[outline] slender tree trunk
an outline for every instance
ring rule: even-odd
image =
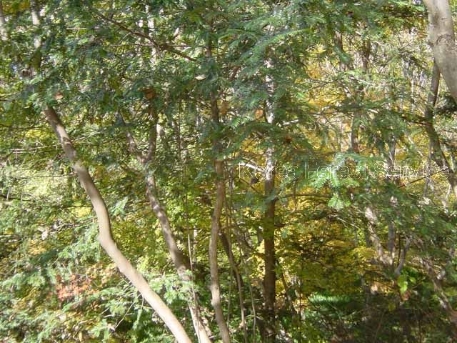
[[[440,304],[446,313],[450,322],[453,326],[454,337],[457,338],[457,311],[453,307],[451,302],[445,292],[442,285],[442,276],[440,277],[436,271],[433,265],[428,258],[424,258],[420,257],[418,262],[422,265],[433,284],[435,293],[440,301]]]
[[[247,328],[246,324],[244,300],[243,289],[243,282],[241,274],[237,266],[233,252],[232,247],[227,236],[224,232],[220,232],[220,239],[223,247],[229,260],[229,261],[237,287],[239,301],[241,322],[239,326],[243,329],[244,339],[246,343],[248,342]]]
[[[276,295],[276,257],[275,234],[275,214],[276,210],[275,183],[275,177],[276,171],[274,154],[275,150],[274,143],[270,139],[269,144],[265,151],[264,188],[264,194],[266,201],[266,208],[264,214],[264,230],[263,234],[264,244],[264,265],[265,269],[264,276],[264,299],[265,303],[264,314],[264,324],[263,341],[266,343],[274,343],[276,339],[276,315],[275,311]],[[275,115],[275,110],[273,101],[271,99],[266,102],[265,115],[268,124],[274,125]],[[275,87],[273,79],[267,74],[266,81],[266,85],[270,96],[274,94]],[[273,63],[270,61],[266,61],[267,68],[273,68]]]
[[[189,264],[187,263],[188,259],[182,253],[177,244],[171,229],[168,217],[155,194],[155,183],[152,176],[150,175],[146,177],[147,195],[151,206],[160,223],[165,242],[180,279],[185,282],[193,282],[192,273]],[[208,335],[209,328],[204,325],[200,313],[200,307],[198,303],[198,299],[194,296],[193,300],[189,302],[189,307],[197,337],[199,342],[206,343],[210,343],[211,341]]]
[[[229,331],[225,320],[221,303],[219,273],[218,262],[217,257],[218,259],[218,238],[220,231],[220,221],[225,195],[225,183],[223,173],[223,161],[217,160],[214,163],[216,175],[216,198],[215,200],[211,223],[211,230],[209,246],[209,259],[211,279],[210,288],[212,296],[212,300],[211,302],[215,312],[216,319],[220,332],[223,343],[230,343],[230,338]]]
[[[452,168],[450,163],[444,154],[439,136],[434,126],[434,111],[438,95],[440,76],[440,69],[438,64],[435,60],[432,75],[431,84],[427,101],[427,106],[424,114],[425,124],[425,130],[430,140],[431,159],[446,173],[449,184],[453,191],[456,198],[457,198],[457,178],[455,172]],[[420,261],[422,265],[425,269],[430,279],[434,285],[435,291],[440,300],[442,306],[447,314],[450,321],[454,326],[454,331],[457,338],[457,311],[454,310],[441,285],[441,279],[435,272],[432,263],[425,258],[421,258]]]
[[[6,22],[3,9],[3,4],[1,0],[0,2],[0,39],[4,41],[6,41],[8,38],[6,26]]]
[[[434,65],[432,75],[431,85],[427,102],[427,106],[424,114],[425,124],[425,130],[429,138],[431,154],[431,159],[440,167],[442,171],[446,173],[449,184],[453,191],[456,198],[457,198],[457,176],[451,164],[448,160],[444,153],[439,136],[434,125],[434,110],[438,95],[440,75],[439,65],[435,62]]]
[[[99,228],[99,241],[102,247],[112,259],[122,274],[124,274],[142,295],[171,331],[178,342],[186,343],[190,343],[191,341],[180,322],[174,315],[169,308],[151,288],[144,278],[133,266],[117,247],[112,237],[110,220],[108,211],[104,201],[98,189],[95,185],[88,171],[78,158],[76,151],[61,121],[56,112],[53,108],[48,107],[44,112],[47,119],[55,133],[64,151],[66,156],[70,161],[75,171],[82,186],[88,195],[96,214]]]
[[[264,260],[265,267],[264,280],[265,314],[264,318],[265,322],[264,343],[275,343],[276,331],[275,309],[276,295],[276,267],[275,234],[275,219],[276,199],[274,199],[275,183],[275,168],[273,155],[274,151],[274,147],[268,147],[266,151],[265,185],[265,196],[267,200],[266,209],[264,216],[264,235],[263,233],[265,255]]]
[[[192,273],[190,267],[189,258],[183,254],[177,243],[173,233],[169,218],[157,195],[157,190],[154,175],[149,172],[149,164],[155,161],[157,142],[157,129],[158,117],[151,104],[149,106],[149,117],[152,121],[150,126],[148,150],[147,154],[143,154],[139,149],[132,134],[127,130],[127,137],[129,150],[132,155],[136,156],[138,162],[143,168],[145,175],[146,192],[151,208],[158,219],[165,242],[178,275],[183,282],[192,282]],[[197,297],[189,302],[189,310],[191,314],[198,341],[202,343],[211,343],[208,333],[209,329],[203,324],[200,313],[201,313]],[[122,123],[126,126],[123,117],[118,116]]]
[[[211,220],[211,230],[209,246],[209,260],[211,280],[210,287],[212,298],[211,302],[215,312],[216,321],[220,331],[221,338],[224,343],[230,343],[230,333],[224,316],[221,302],[219,273],[218,260],[218,237],[221,231],[221,219],[225,198],[225,188],[224,161],[221,156],[222,152],[222,145],[219,136],[219,129],[221,125],[219,108],[217,102],[217,94],[215,90],[212,90],[210,96],[210,108],[212,121],[217,132],[212,141],[214,158],[214,168],[216,180],[215,185],[216,189],[215,194],[215,199],[213,212]],[[209,60],[213,58],[211,41],[209,41],[207,47],[206,56]]]

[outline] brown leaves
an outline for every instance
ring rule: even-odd
[[[69,280],[63,280],[61,276],[57,277],[56,291],[58,299],[61,303],[65,301],[71,300],[80,295],[88,291],[91,287],[92,279],[86,275],[72,274]]]

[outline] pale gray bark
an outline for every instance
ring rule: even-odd
[[[158,294],[153,291],[146,280],[122,253],[118,248],[112,236],[109,213],[103,198],[100,193],[87,169],[79,159],[77,153],[65,128],[57,113],[53,108],[49,106],[44,111],[45,116],[51,127],[55,133],[62,147],[66,157],[69,159],[82,187],[84,188],[93,206],[97,219],[99,230],[99,241],[101,246],[111,258],[120,271],[140,293],[157,314],[164,322],[179,343],[191,343],[190,339],[180,322],[172,312],[169,307],[165,304]],[[34,45],[36,49],[34,59],[36,59],[32,66],[34,73],[39,71],[41,59],[41,37],[34,37]],[[35,0],[31,0],[30,5],[32,24],[36,26],[40,25],[39,7]]]
[[[264,231],[263,235],[265,255],[264,260],[265,267],[264,280],[265,315],[264,314],[265,326],[263,341],[273,343],[276,339],[276,323],[275,314],[276,292],[276,262],[275,227],[276,199],[273,198],[275,190],[275,172],[274,149],[273,146],[266,149],[266,153],[265,180],[264,184],[265,190],[265,197],[268,199],[266,205],[266,210],[264,214]]]
[[[434,58],[453,98],[457,101],[457,48],[455,44],[455,39],[454,26],[450,6],[448,0],[424,0],[424,3],[428,11],[429,25],[429,32],[428,41],[432,48]]]
[[[7,33],[5,16],[4,13],[3,8],[3,4],[1,0],[0,3],[0,39],[4,41],[6,41],[8,37]]]
[[[157,195],[157,190],[154,175],[149,172],[149,164],[154,162],[156,153],[157,139],[157,124],[158,120],[157,115],[153,110],[151,105],[149,109],[150,118],[152,121],[149,134],[148,150],[147,153],[142,153],[139,149],[133,136],[128,130],[126,131],[128,144],[128,149],[131,154],[135,156],[139,164],[143,167],[146,186],[146,193],[151,207],[159,222],[165,242],[174,265],[181,280],[185,282],[193,282],[192,277],[192,273],[189,264],[189,259],[183,254],[176,241],[170,222],[169,218]],[[204,343],[211,343],[208,333],[210,328],[203,324],[197,299],[195,296],[189,303],[189,307],[197,337],[199,342]],[[119,115],[119,120],[126,126],[123,118]]]
[[[190,343],[191,341],[180,322],[162,300],[150,287],[148,283],[144,278],[133,266],[117,247],[111,233],[111,227],[109,214],[104,201],[100,193],[87,169],[78,158],[76,151],[61,121],[56,112],[53,108],[49,107],[44,112],[49,123],[57,136],[66,156],[72,164],[73,168],[77,175],[82,187],[84,188],[93,206],[96,215],[99,228],[99,241],[101,245],[106,252],[112,259],[122,274],[124,274],[132,284],[141,294],[167,326],[179,343]]]

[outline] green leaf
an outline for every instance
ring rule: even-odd
[[[403,294],[407,291],[408,287],[408,276],[405,274],[403,274],[398,277],[397,282],[398,285],[401,293]]]
[[[350,205],[350,201],[346,199],[340,198],[342,197],[338,194],[334,194],[328,203],[328,206],[337,210],[340,210]]]

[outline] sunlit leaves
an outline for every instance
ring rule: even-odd
[[[221,224],[231,250],[233,261],[221,249],[220,260],[224,309],[229,316],[235,343],[245,341],[239,326],[254,331],[263,312],[264,214],[268,204],[276,202],[274,225],[277,250],[277,308],[279,340],[329,341],[335,339],[381,341],[405,340],[404,332],[435,342],[450,329],[434,295],[434,286],[416,260],[427,257],[438,272],[447,271],[442,285],[454,302],[456,277],[450,260],[455,242],[455,208],[447,193],[446,174],[429,163],[429,142],[424,133],[423,111],[427,94],[430,59],[425,41],[422,7],[410,1],[148,1],[93,2],[58,1],[42,3],[42,26],[32,28],[26,2],[4,3],[11,40],[1,45],[0,78],[0,128],[3,139],[0,143],[0,233],[1,255],[0,332],[19,341],[60,340],[65,341],[166,341],[170,338],[148,308],[99,250],[92,209],[42,117],[41,109],[50,103],[61,113],[81,156],[89,167],[108,204],[118,245],[140,268],[150,283],[191,328],[186,302],[199,294],[205,319],[214,330],[207,286],[209,282],[207,245],[214,200],[214,158],[225,161],[224,177],[227,188]],[[175,275],[156,219],[145,195],[144,177],[152,174],[180,249],[191,258],[194,281],[184,283]],[[455,153],[453,108],[442,97],[435,118],[449,158]],[[395,263],[405,254],[405,266],[398,277],[392,276],[394,267],[380,264],[373,231]],[[265,150],[274,149],[276,191],[265,195]],[[128,131],[150,161],[144,167],[129,150]],[[42,39],[40,72],[29,69],[37,53],[32,43],[38,34]],[[220,121],[214,126],[209,101],[215,94]],[[368,206],[376,215],[376,222],[370,222],[364,214]],[[217,139],[223,148],[215,155],[212,145]],[[274,111],[275,121],[266,121],[268,111]],[[155,150],[151,149],[151,133],[156,133]],[[241,310],[248,322],[241,323]],[[405,250],[408,238],[414,242]]]

